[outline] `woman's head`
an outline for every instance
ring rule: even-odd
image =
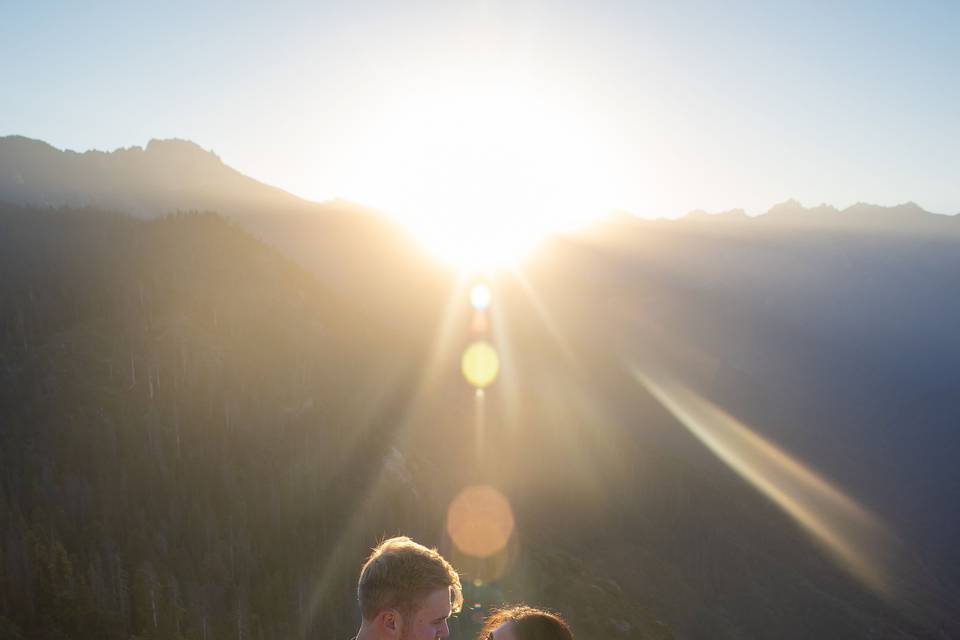
[[[478,640],[573,640],[572,632],[566,622],[558,615],[542,610],[525,606],[516,606],[495,611],[486,620]]]

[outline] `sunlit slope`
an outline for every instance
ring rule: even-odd
[[[3,207],[0,260],[5,276],[0,287],[0,384],[3,556],[3,623],[16,625],[25,635],[94,633],[107,637],[233,637],[238,634],[279,638],[332,633],[346,638],[356,630],[355,579],[359,561],[384,531],[400,531],[432,542],[440,539],[448,492],[472,472],[415,447],[407,417],[423,362],[388,320],[368,314],[362,301],[343,297],[221,217],[195,214],[142,222],[93,210],[51,211]],[[518,583],[500,596],[562,606],[586,637],[649,638],[670,637],[654,616],[594,571],[582,571],[577,561],[552,562],[513,573]],[[517,556],[521,568],[557,552],[548,538]],[[471,627],[465,618],[457,632],[463,639]],[[456,404],[456,392],[441,400]],[[483,606],[500,603],[486,595]]]
[[[317,580],[326,556],[388,449],[396,398],[404,384],[393,385],[399,357],[383,347],[384,329],[305,272],[221,218],[190,215],[148,223],[90,211],[3,210],[3,266],[3,447],[5,552],[20,560],[6,567],[6,615],[29,635],[56,630],[71,634],[101,630],[105,637],[128,637],[153,627],[143,599],[158,598],[163,638],[173,626],[193,638],[205,624],[215,636],[243,630],[292,636],[311,623],[288,604],[302,598]],[[352,600],[346,591],[330,596],[342,612],[324,622],[347,635],[354,623]],[[78,588],[58,568],[52,576],[37,572],[61,544],[72,571],[87,581]],[[368,523],[377,531],[391,523],[387,514]]]

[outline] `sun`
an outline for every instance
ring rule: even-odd
[[[546,228],[518,225],[513,228],[497,217],[478,213],[471,216],[466,215],[451,217],[452,224],[438,216],[432,220],[427,217],[407,223],[420,243],[427,252],[445,264],[455,267],[466,274],[490,273],[519,267],[551,231]]]
[[[491,271],[518,266],[547,235],[574,229],[611,210],[616,159],[610,133],[603,131],[602,121],[577,108],[575,101],[501,78],[496,82],[473,82],[440,90],[418,91],[391,100],[351,155],[356,167],[356,198],[387,212],[409,228],[430,254],[464,271]]]

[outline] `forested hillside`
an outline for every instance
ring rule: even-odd
[[[195,213],[144,222],[97,210],[43,210],[4,206],[0,214],[0,425],[0,638],[238,638],[350,637],[358,622],[354,591],[359,562],[380,535],[399,532],[440,541],[448,487],[436,485],[429,452],[419,459],[398,435],[412,390],[419,346],[388,324],[320,286],[314,278],[218,215]],[[548,600],[562,606],[587,639],[613,631],[626,638],[668,637],[645,608],[627,601],[618,587],[558,550],[547,544],[523,551],[511,578],[494,590],[478,588],[465,576],[470,602],[484,609],[505,599]],[[473,609],[460,617],[460,638],[477,627]]]
[[[392,353],[378,348],[371,323],[319,288],[312,278],[219,217],[197,213],[146,223],[95,211],[8,210],[3,211],[3,346],[3,602],[6,615],[29,636],[62,634],[104,637],[138,635],[220,637],[229,627],[239,634],[296,635],[296,609],[304,604],[325,551],[388,447],[383,437],[391,400],[372,391],[389,376]],[[333,597],[350,603],[348,592]]]

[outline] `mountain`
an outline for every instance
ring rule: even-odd
[[[615,216],[580,234],[550,239],[523,272],[494,278],[493,340],[503,356],[501,377],[479,402],[460,377],[460,348],[472,339],[467,295],[385,219],[350,205],[322,204],[278,216],[281,207],[169,219],[138,221],[100,212],[12,207],[13,226],[4,229],[2,319],[5,423],[3,504],[7,529],[2,575],[45,577],[42,606],[76,614],[63,562],[49,564],[63,546],[71,568],[87,565],[87,585],[103,581],[122,632],[142,632],[149,594],[167,594],[161,617],[196,635],[206,616],[219,625],[211,635],[309,636],[315,619],[351,634],[354,562],[378,535],[400,531],[444,543],[444,511],[465,484],[492,484],[510,499],[516,521],[515,546],[490,566],[457,557],[476,609],[457,623],[455,638],[470,638],[474,613],[502,600],[526,600],[568,612],[580,637],[660,637],[670,632],[677,638],[944,638],[959,635],[960,560],[956,522],[960,344],[955,328],[960,250],[956,217],[926,213],[914,205],[805,208],[791,200],[761,216],[699,214],[671,222]],[[646,382],[660,378],[682,382],[682,399],[719,408],[783,461],[759,467],[769,475],[800,468],[807,485],[834,491],[805,512],[772,490],[769,477],[725,460],[676,404],[663,403]],[[868,513],[878,535],[863,540],[837,512],[838,502]],[[836,553],[838,543],[866,555],[874,583]],[[173,465],[178,444],[193,455],[189,467]],[[7,589],[8,612],[28,602]],[[128,610],[116,599],[130,579]],[[182,617],[174,594],[190,593]]]
[[[772,206],[765,214],[750,218],[741,208],[713,214],[700,210],[691,211],[680,219],[684,223],[701,222],[710,223],[736,221],[742,222],[753,221],[757,224],[772,226],[804,227],[811,228],[875,232],[883,231],[901,233],[929,233],[933,232],[960,233],[960,216],[949,216],[927,212],[914,202],[910,202],[888,207],[860,202],[841,210],[825,203],[812,207],[804,207],[798,200],[790,199]]]
[[[397,296],[399,290],[431,290],[450,286],[449,278],[437,277],[437,266],[431,263],[410,235],[382,214],[345,201],[312,203],[248,177],[225,165],[216,155],[187,140],[151,140],[145,148],[133,147],[108,152],[92,151],[81,153],[59,150],[44,142],[19,136],[0,137],[0,202],[41,207],[92,207],[123,212],[141,218],[153,218],[181,211],[216,211],[235,220],[258,237],[278,247],[320,277],[328,286],[367,298],[376,313],[395,316],[399,325],[414,329],[409,316],[409,301]],[[393,270],[382,269],[382,261],[398,266]],[[349,275],[343,268],[350,264]]]
[[[310,204],[283,191],[256,181],[228,167],[216,155],[187,140],[150,140],[144,149],[136,146],[111,152],[91,151],[80,153],[59,150],[44,142],[19,136],[0,137],[0,199],[19,204],[78,207],[91,206],[124,212],[141,217],[154,217],[182,210],[201,210],[241,212],[299,212]]]

